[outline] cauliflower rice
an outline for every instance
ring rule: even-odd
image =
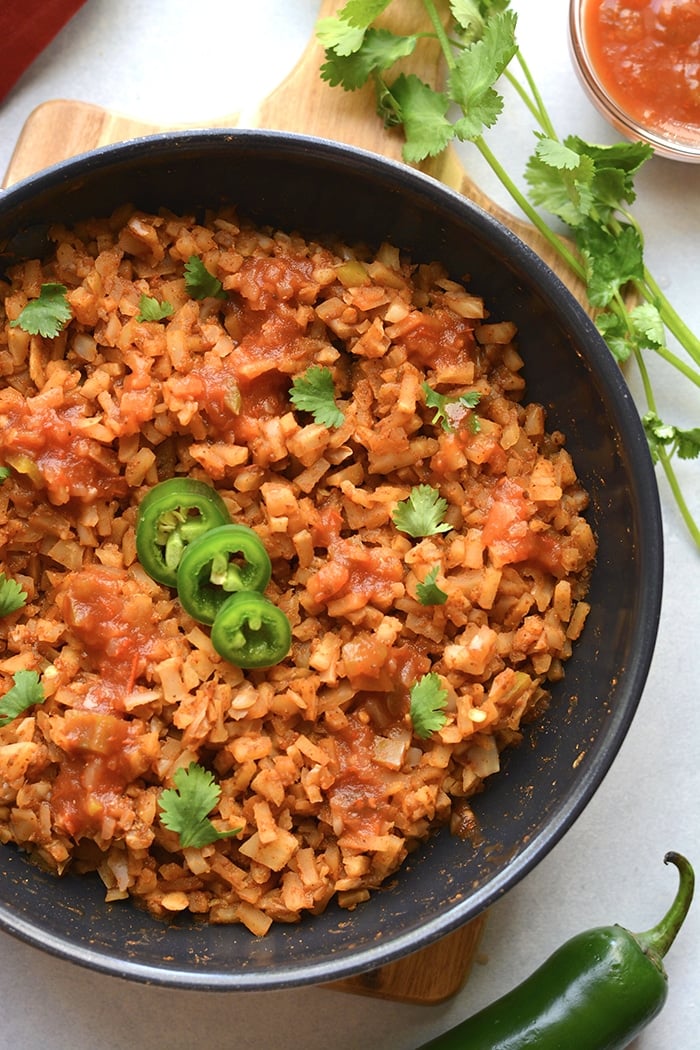
[[[470,825],[469,800],[499,768],[499,752],[519,740],[521,724],[541,712],[584,625],[596,541],[583,515],[587,501],[560,433],[547,433],[544,407],[523,401],[522,361],[511,321],[488,318],[483,302],[436,265],[416,265],[385,244],[374,255],[244,225],[232,209],[205,216],[151,215],[125,207],[109,218],[51,230],[54,255],[15,266],[0,287],[0,463],[11,469],[0,489],[0,571],[23,586],[28,603],[0,621],[0,696],[20,669],[38,672],[46,698],[0,728],[0,843],[16,843],[54,873],[98,871],[109,901],[132,897],[159,918],[187,910],[213,923],[242,923],[254,934],[323,910],[332,898],[349,909],[366,899],[437,826],[448,823],[457,835]],[[135,526],[138,503],[156,483],[177,475],[204,480],[219,490],[234,520],[252,527],[265,544],[274,568],[266,593],[292,624],[292,652],[276,667],[245,672],[223,661],[212,648],[208,630],[187,617],[174,593],[151,580],[136,559]],[[239,835],[185,849],[161,820],[160,795],[192,761],[211,771],[222,793],[210,817],[217,830],[241,828]],[[447,501],[447,531],[417,539],[398,529],[391,515],[416,485],[430,485]],[[330,369],[343,422],[324,427],[290,401],[290,383],[314,364]],[[30,334],[11,323],[50,281],[65,285],[72,319],[54,339]],[[409,710],[410,686],[433,671],[448,694],[444,725],[424,740],[414,733]],[[222,283],[226,296],[192,299],[185,286],[184,265],[194,254]],[[479,403],[444,423],[425,402],[425,384],[451,399],[476,391]],[[143,294],[174,307],[163,321],[138,320]],[[431,573],[444,597],[441,604],[422,604],[417,588]]]

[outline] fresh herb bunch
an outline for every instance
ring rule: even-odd
[[[399,35],[374,24],[393,0],[348,0],[336,17],[319,20],[316,33],[326,52],[320,76],[332,85],[352,92],[370,81],[375,87],[378,113],[387,127],[401,126],[406,139],[402,154],[408,163],[417,164],[442,152],[454,140],[473,143],[523,213],[584,285],[600,331],[617,361],[635,360],[648,406],[642,420],[653,460],[662,466],[684,521],[696,545],[700,548],[700,530],[685,500],[671,459],[696,459],[700,454],[700,428],[682,429],[661,419],[644,354],[653,351],[694,385],[700,388],[700,340],[676,313],[645,264],[642,231],[628,208],[635,200],[634,177],[653,152],[643,143],[622,142],[608,146],[593,145],[576,136],[559,138],[516,38],[517,15],[504,0],[422,0],[433,31]],[[494,86],[503,75],[512,85],[535,123],[536,145],[526,167],[527,195],[521,191],[487,144],[483,132],[495,124],[505,105]],[[421,39],[427,36],[439,41],[446,72],[444,88],[425,83],[415,74],[391,74],[396,62],[412,54]],[[571,236],[565,239],[541,214],[540,209],[563,223]],[[667,346],[668,333],[676,339],[688,358],[679,356]]]

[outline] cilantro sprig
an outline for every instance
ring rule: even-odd
[[[185,286],[188,293],[193,299],[200,300],[207,298],[226,298],[226,293],[220,280],[208,271],[199,256],[191,255],[184,266],[185,278]]]
[[[700,453],[700,428],[682,429],[672,425],[664,424],[655,413],[650,411],[642,419],[643,425],[654,461],[658,461],[665,451],[670,450],[671,454],[677,455],[679,459],[695,459]]]
[[[37,335],[47,338],[55,338],[72,318],[72,312],[67,299],[67,289],[65,285],[58,283],[46,283],[41,286],[39,297],[29,301],[22,310],[17,318],[10,322],[10,327],[18,327],[30,334]]]
[[[700,339],[679,316],[645,263],[643,231],[629,209],[636,197],[634,178],[653,153],[650,147],[636,141],[596,146],[575,135],[560,138],[517,41],[517,17],[507,0],[422,0],[431,32],[423,33],[423,25],[401,35],[373,23],[390,5],[390,0],[348,0],[335,17],[318,23],[318,36],[326,52],[320,75],[331,84],[352,92],[370,82],[374,88],[378,113],[387,127],[400,126],[405,136],[404,160],[415,165],[441,153],[451,141],[472,142],[520,209],[576,277],[583,282],[601,334],[617,361],[633,360],[640,374],[647,410],[640,409],[653,459],[661,465],[688,531],[700,549],[700,528],[691,514],[675,474],[673,460],[700,458],[697,428],[684,429],[662,419],[645,357],[652,352],[696,387],[700,387]],[[525,171],[525,193],[488,145],[485,133],[496,123],[505,105],[496,85],[501,77],[509,81],[534,122],[535,145]],[[429,85],[413,74],[393,70],[397,61],[412,54],[425,35],[437,39],[444,59],[444,78]],[[670,349],[669,340],[675,340],[683,353]],[[563,223],[569,238],[561,236],[559,223]]]
[[[447,717],[445,711],[448,694],[446,689],[442,685],[439,675],[435,672],[429,672],[413,684],[409,692],[410,700],[410,714],[413,725],[414,734],[421,739],[426,739],[444,725]]]
[[[448,502],[430,485],[422,484],[412,488],[408,497],[396,505],[392,513],[392,519],[399,530],[415,538],[421,538],[449,531],[453,526],[443,521]]]
[[[440,567],[436,565],[429,571],[424,580],[416,585],[416,591],[419,602],[423,605],[443,605],[447,600],[448,594],[438,586],[436,582]]]
[[[18,670],[13,676],[13,684],[10,688],[0,699],[0,727],[5,726],[21,715],[32,706],[43,702],[45,698],[44,690],[38,672],[27,670]]]
[[[172,315],[174,310],[173,306],[169,301],[165,300],[160,301],[156,298],[144,294],[140,296],[139,307],[139,312],[136,317],[137,322],[159,322]]]
[[[0,617],[6,616],[20,609],[26,604],[28,596],[19,583],[13,579],[7,577],[4,573],[0,573]]]
[[[240,828],[219,832],[207,816],[219,801],[222,789],[215,781],[211,773],[195,762],[191,762],[188,768],[182,767],[176,770],[173,776],[175,787],[166,789],[162,792],[160,797],[161,819],[163,826],[179,834],[181,848],[193,847],[199,848],[225,837],[233,836],[239,833]]]
[[[478,432],[480,424],[477,416],[470,413],[477,406],[481,398],[481,394],[477,391],[471,391],[463,395],[453,396],[441,394],[433,389],[426,381],[422,385],[426,406],[436,409],[431,421],[435,424],[440,423],[444,431],[451,433],[466,415],[469,419],[469,425],[473,432]]]
[[[344,413],[336,403],[332,373],[329,368],[321,366],[311,366],[302,374],[295,377],[288,396],[297,409],[311,413],[316,423],[331,428],[337,428],[344,423]]]

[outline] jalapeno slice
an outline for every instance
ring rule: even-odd
[[[225,504],[216,490],[206,483],[190,478],[173,478],[158,484],[148,492],[139,505],[136,530],[136,548],[139,561],[148,574],[158,582],[173,588],[177,585],[177,570],[184,551],[195,539],[216,527],[229,523],[231,519]]]
[[[291,644],[291,626],[285,613],[257,591],[240,591],[227,598],[218,611],[211,630],[212,645],[222,658],[243,669],[265,668],[277,664],[288,654]]]
[[[244,525],[231,523],[211,529],[192,542],[183,553],[177,572],[177,584],[178,596],[183,607],[193,618],[204,624],[213,624],[218,611],[231,594],[237,591],[263,591],[269,582],[271,575],[271,562],[264,545],[254,530]]]

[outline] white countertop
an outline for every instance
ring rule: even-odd
[[[581,818],[536,870],[492,908],[477,965],[461,992],[441,1006],[404,1005],[315,988],[259,993],[193,993],[144,986],[89,972],[0,933],[0,1050],[95,1050],[129,1050],[136,1045],[165,1050],[190,1050],[195,1047],[277,1050],[356,1050],[365,1046],[412,1050],[516,984],[566,938],[591,926],[617,922],[632,929],[647,929],[663,914],[676,889],[675,868],[662,865],[663,853],[672,849],[687,854],[700,872],[700,734],[698,727],[700,553],[692,547],[661,478],[666,544],[665,596],[657,648],[640,710],[613,768]],[[245,112],[280,82],[301,54],[317,17],[317,0],[118,0],[89,0],[0,104],[0,170],[5,171],[19,132],[34,107],[51,98],[81,99],[153,123],[199,123],[229,112]],[[691,328],[700,332],[698,245],[700,241],[700,167],[654,158],[639,176],[636,212],[646,232],[647,262]],[[568,57],[565,0],[513,0],[520,19],[519,39],[560,132],[607,143],[615,137],[587,102],[573,74]],[[671,992],[663,1012],[633,1045],[638,1050],[694,1050],[700,1029],[700,898],[666,960]],[[513,172],[522,170],[533,141],[519,106],[513,105],[488,139]],[[685,381],[679,387],[658,367],[653,368],[661,412],[669,405],[678,424],[697,427],[700,398]],[[467,170],[486,191],[509,205],[474,151],[465,146],[460,152]],[[700,462],[678,465],[696,517],[700,518]]]

